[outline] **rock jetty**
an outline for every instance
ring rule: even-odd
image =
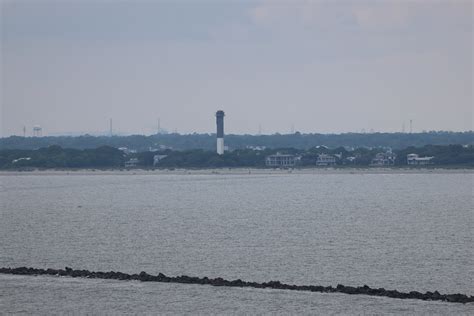
[[[400,292],[396,290],[387,290],[383,288],[372,288],[366,285],[357,287],[347,286],[339,284],[335,287],[330,286],[308,285],[294,285],[282,283],[279,281],[272,281],[260,283],[243,281],[239,279],[235,280],[226,280],[222,278],[194,277],[184,275],[180,276],[172,277],[167,276],[161,273],[157,275],[151,275],[143,271],[138,274],[130,274],[112,271],[108,272],[97,272],[85,270],[77,270],[67,267],[64,269],[41,269],[28,267],[8,268],[0,268],[0,273],[4,274],[23,275],[41,275],[62,276],[104,279],[127,280],[135,280],[145,282],[155,282],[174,283],[193,284],[217,286],[236,287],[241,287],[303,291],[330,293],[358,294],[403,299],[414,299],[430,301],[442,301],[454,303],[474,303],[474,297],[459,293],[455,294],[441,294],[437,291],[422,293],[416,291],[406,292]]]

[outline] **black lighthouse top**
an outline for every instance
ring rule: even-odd
[[[216,116],[217,132],[217,138],[223,138],[224,136],[224,115],[225,117],[224,111],[220,110],[216,112]]]

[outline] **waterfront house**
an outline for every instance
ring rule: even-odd
[[[13,160],[12,159],[12,164],[13,164],[23,161],[27,161],[31,160],[31,157],[24,157],[20,158],[17,159]]]
[[[407,155],[407,164],[410,165],[426,165],[434,163],[431,161],[435,158],[433,157],[419,157],[419,155],[417,154],[412,153]]]
[[[139,162],[140,161],[136,158],[131,158],[131,159],[125,162],[125,167],[128,168],[132,168],[137,166]]]
[[[169,155],[154,155],[153,160],[153,166],[154,166],[158,165],[160,161],[168,156]]]
[[[336,164],[336,157],[331,155],[325,154],[319,154],[316,161],[316,165],[319,166],[332,166]]]
[[[266,166],[271,167],[282,167],[284,168],[289,167],[293,167],[295,166],[298,159],[299,158],[294,155],[290,154],[285,154],[277,153],[277,154],[266,156],[265,161]]]
[[[376,166],[383,166],[394,165],[396,159],[396,155],[394,153],[390,152],[387,152],[383,153],[377,153],[375,157],[375,158],[372,159],[371,164],[371,165]]]

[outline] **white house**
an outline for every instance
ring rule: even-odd
[[[153,160],[153,166],[154,166],[158,165],[160,161],[168,156],[169,155],[154,155]]]
[[[294,167],[298,158],[294,155],[288,154],[284,154],[276,153],[278,154],[268,156],[266,157],[265,162],[266,166],[273,167]]]
[[[319,154],[316,161],[316,165],[319,166],[331,166],[336,164],[336,159],[334,156],[326,154]]]
[[[131,158],[130,160],[125,162],[125,167],[129,168],[136,167],[138,165],[139,161],[137,158]]]
[[[434,157],[419,157],[419,155],[417,154],[412,153],[407,155],[407,164],[410,165],[424,165],[433,164],[432,159],[434,159]]]
[[[390,165],[394,165],[396,159],[396,155],[394,153],[390,152],[386,152],[384,153],[377,153],[374,159],[372,159],[371,164],[377,166],[383,166]]]

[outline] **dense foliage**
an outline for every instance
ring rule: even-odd
[[[265,152],[255,151],[246,149],[248,150],[236,150],[231,152],[227,152],[223,155],[219,155],[214,152],[201,150],[179,151],[171,151],[169,150],[162,153],[168,156],[161,161],[160,160],[159,167],[199,168],[230,167],[264,167]],[[265,153],[270,153],[270,150]]]
[[[302,134],[297,132],[293,134],[255,135],[225,135],[225,143],[231,149],[244,149],[248,146],[264,146],[268,148],[286,148],[291,147],[299,149],[308,149],[319,145],[323,145],[333,148],[344,146],[353,148],[364,147],[390,147],[394,149],[402,149],[411,146],[419,147],[427,145],[474,144],[474,132],[431,132],[410,134],[406,133],[374,133],[368,134],[356,133],[334,134]],[[169,147],[175,150],[191,150],[195,149],[214,150],[216,143],[215,134],[193,134],[183,135],[175,134],[162,134],[147,136],[142,135],[122,136],[114,136],[110,137],[104,136],[97,137],[88,135],[75,137],[23,137],[13,136],[0,139],[0,149],[36,149],[56,145],[66,148],[86,149],[96,148],[100,146],[125,147],[141,151],[147,151],[151,148]]]
[[[64,149],[57,145],[46,148],[42,148],[37,150],[0,150],[0,168],[5,169],[20,169],[25,167],[44,168],[87,168],[92,167],[103,168],[118,167],[122,166],[125,160],[123,152],[113,147],[104,146],[93,149],[77,150],[79,149]]]
[[[36,150],[0,150],[0,169],[45,168],[122,168],[127,160],[137,158],[138,162],[137,167],[150,168],[154,167],[164,168],[208,168],[231,167],[265,167],[265,157],[278,152],[284,154],[293,154],[300,158],[297,166],[306,167],[313,167],[319,154],[328,154],[336,157],[336,165],[343,166],[369,166],[377,153],[386,152],[384,148],[359,148],[349,151],[343,147],[329,148],[323,146],[311,148],[307,150],[292,148],[268,149],[262,150],[240,149],[227,152],[223,155],[218,155],[213,151],[206,151],[201,149],[181,151],[168,150],[153,152],[143,152],[126,154],[122,151],[115,148],[104,146],[93,149],[64,149],[56,145]],[[445,146],[437,145],[429,145],[422,147],[411,147],[393,151],[397,156],[395,165],[402,166],[407,165],[406,155],[414,153],[424,157],[435,157],[433,160],[434,166],[455,166],[474,167],[474,146],[450,145]],[[163,159],[155,166],[153,164],[155,155],[162,155]]]

